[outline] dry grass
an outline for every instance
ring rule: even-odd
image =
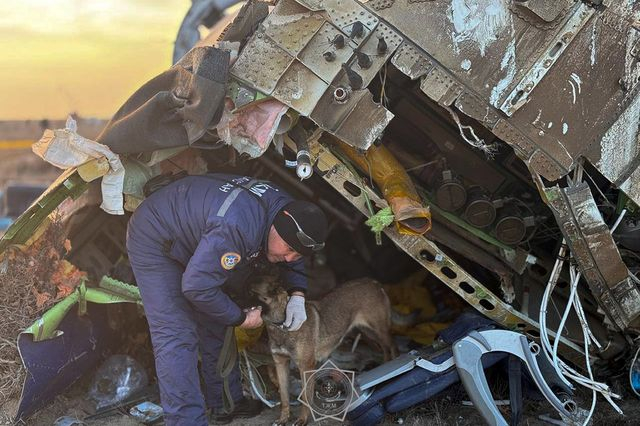
[[[16,343],[19,333],[29,326],[45,311],[72,291],[84,275],[63,259],[69,248],[62,223],[55,218],[40,238],[27,248],[10,247],[0,255],[0,320],[0,405],[20,392],[25,374],[18,352]]]

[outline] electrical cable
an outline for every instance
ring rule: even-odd
[[[613,234],[621,222],[623,218],[627,212],[627,210],[625,207],[621,212],[616,221],[611,228],[610,233]]]

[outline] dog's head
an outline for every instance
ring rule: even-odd
[[[268,321],[277,324],[284,322],[285,318],[285,312],[288,299],[288,295],[282,286],[282,282],[277,275],[269,274],[263,274],[254,277],[251,281],[250,286],[251,293],[257,297],[263,305],[263,318]]]

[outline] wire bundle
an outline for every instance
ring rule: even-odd
[[[614,394],[607,384],[594,380],[589,354],[589,349],[591,342],[601,349],[601,345],[590,330],[577,290],[581,275],[574,264],[568,266],[571,278],[569,299],[565,308],[558,328],[554,336],[554,342],[551,346],[546,318],[548,304],[554,290],[568,250],[564,239],[563,240],[550,277],[542,299],[539,319],[540,327],[540,335],[544,354],[548,357],[558,374],[568,386],[573,387],[565,377],[572,380],[582,386],[592,390],[592,402],[590,410],[583,424],[588,424],[595,410],[597,392],[601,394],[612,406],[618,413],[623,414],[623,412],[613,400],[613,398],[620,399],[620,395]],[[561,360],[558,354],[558,349],[560,338],[572,307],[575,311],[581,325],[584,343],[585,363],[588,376],[583,375]]]

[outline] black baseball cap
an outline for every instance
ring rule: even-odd
[[[283,207],[277,214],[274,220],[273,224],[277,232],[286,243],[297,252],[303,255],[307,256],[324,248],[325,242],[328,232],[328,223],[324,212],[317,206],[313,203],[305,201],[293,201]]]

